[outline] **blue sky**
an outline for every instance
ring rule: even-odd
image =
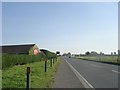
[[[111,3],[105,2],[101,3],[99,2],[95,3],[91,2],[87,2],[83,3],[84,2],[74,3],[64,3],[66,2],[56,3],[49,2],[43,3],[42,2],[36,3],[13,3],[9,3],[7,2],[2,4],[2,43],[5,44],[15,44],[32,43],[36,43],[39,47],[40,48],[45,48],[52,51],[56,51],[58,50],[62,52],[63,53],[67,52],[76,53],[84,53],[87,51],[95,51],[99,52],[110,53],[118,50],[118,3],[112,2]]]

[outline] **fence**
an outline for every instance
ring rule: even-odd
[[[26,74],[26,89],[29,90],[30,90],[30,67],[27,67]],[[55,62],[56,60],[57,62],[57,58],[52,58],[49,60],[46,59],[44,62],[45,62],[44,68],[45,66],[45,72],[47,72],[47,68],[48,64],[47,66],[48,63],[50,67],[52,67],[52,66]],[[48,61],[49,61],[50,62],[48,62]]]

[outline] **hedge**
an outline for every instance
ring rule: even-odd
[[[18,54],[0,54],[1,57],[2,55],[2,59],[0,59],[1,62],[2,60],[2,69],[5,69],[11,67],[15,65],[21,65],[29,63],[37,62],[43,60],[52,58],[56,58],[58,56],[56,54],[47,50],[41,49],[45,51],[43,52],[38,55],[32,55]]]
[[[44,57],[42,54],[38,55],[34,56],[36,55],[23,55],[9,54],[2,54],[2,69],[7,69],[5,68],[11,67],[15,65],[19,65],[20,63],[20,65],[29,63],[38,62],[36,61],[41,61],[42,57],[43,59]]]

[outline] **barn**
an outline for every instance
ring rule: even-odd
[[[0,46],[1,49],[2,47],[2,52],[0,53],[13,54],[23,54],[32,55],[36,55],[40,53],[40,51],[36,44],[24,44],[20,45],[6,45]]]

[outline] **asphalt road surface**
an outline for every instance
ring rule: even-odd
[[[54,85],[53,83],[52,88],[84,88],[84,86],[82,84],[71,69],[67,63],[63,58],[61,61],[60,67],[59,67],[57,72],[55,76]]]
[[[119,87],[118,82],[118,77],[120,74],[119,69],[118,71],[118,66],[116,65],[102,63],[90,61],[83,60],[77,59],[66,57],[65,56],[61,58],[63,58],[63,59],[72,70],[75,74],[76,76],[82,83],[86,88],[117,88]]]

